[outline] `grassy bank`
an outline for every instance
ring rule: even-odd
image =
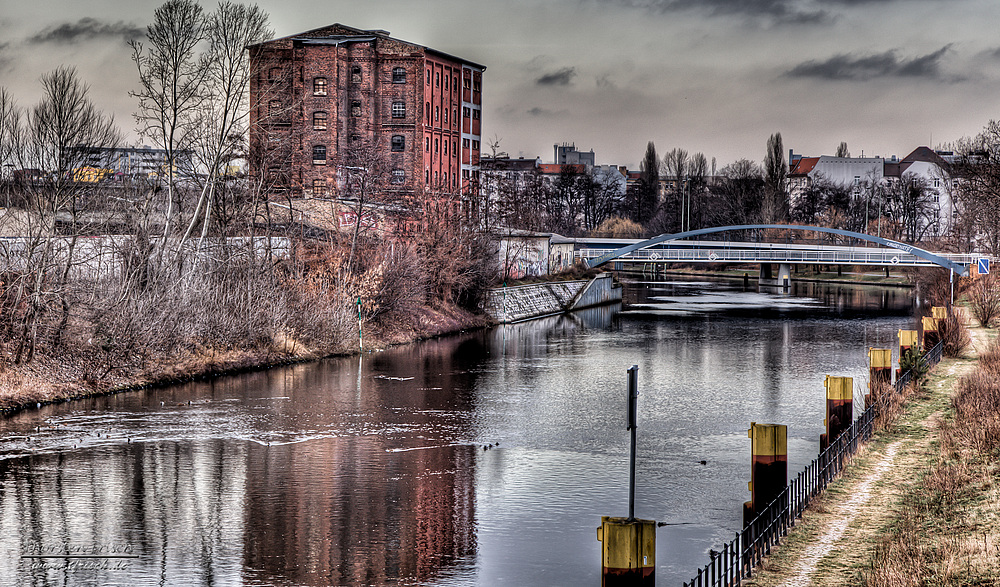
[[[871,587],[921,585],[1000,585],[1000,469],[996,457],[1000,448],[1000,352],[995,345],[996,332],[979,329],[973,330],[974,347],[961,357],[943,360],[908,400],[897,420],[877,435],[819,501],[809,509],[780,547],[770,555],[748,584],[763,587],[783,585],[866,585]]]
[[[308,345],[288,337],[276,337],[238,346],[215,346],[191,341],[171,349],[152,349],[138,358],[114,360],[113,349],[104,348],[92,339],[70,339],[62,345],[59,353],[38,355],[32,362],[20,365],[0,364],[0,414],[6,415],[38,405],[122,392],[146,387],[172,384],[197,379],[254,370],[360,352],[356,321],[352,337],[345,336],[343,330],[330,333],[331,337],[311,339]],[[465,330],[486,327],[489,323],[488,318],[470,313],[455,306],[423,305],[364,324],[363,339],[365,353],[392,346]],[[80,332],[93,332],[93,324],[82,324],[77,327]]]

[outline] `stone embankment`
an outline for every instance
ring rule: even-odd
[[[622,302],[622,286],[614,282],[613,276],[609,273],[603,273],[590,280],[583,280],[543,283],[509,287],[496,288],[491,290],[484,305],[483,311],[500,323],[512,323],[615,302]]]

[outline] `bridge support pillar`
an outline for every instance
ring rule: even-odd
[[[772,265],[767,263],[762,263],[759,275],[759,285],[781,287],[786,289],[790,288],[792,271],[790,264],[785,263],[779,264],[777,274],[775,274]]]

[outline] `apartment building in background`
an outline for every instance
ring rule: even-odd
[[[410,42],[396,39],[383,30],[362,30],[336,24],[249,46],[252,74],[250,95],[252,174],[265,174],[280,191],[288,190],[295,196],[340,197],[358,168],[350,163],[352,153],[373,145],[384,159],[389,189],[410,195],[462,193],[478,181],[481,142],[483,65]]]

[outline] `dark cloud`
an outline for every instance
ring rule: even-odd
[[[61,44],[73,44],[101,38],[110,38],[119,37],[126,40],[144,36],[145,29],[137,25],[121,21],[115,22],[103,22],[90,17],[85,17],[74,23],[66,23],[48,27],[29,38],[28,42],[34,44],[52,43]]]
[[[951,45],[947,45],[932,53],[908,59],[900,59],[894,50],[872,55],[858,57],[851,54],[839,54],[822,61],[812,60],[801,63],[784,74],[789,77],[801,77],[834,80],[855,80],[864,81],[876,78],[895,77],[915,77],[933,79],[941,79],[940,64],[942,58],[949,50]]]
[[[816,3],[799,0],[607,0],[613,3],[631,8],[645,9],[659,13],[665,13],[688,10],[696,10],[712,16],[734,15],[758,20],[763,19],[779,23],[798,24],[814,24],[832,21],[833,17],[825,10],[816,7]]]
[[[576,75],[576,71],[575,67],[566,67],[554,72],[545,74],[536,80],[536,84],[546,86],[566,86],[570,84],[572,80]]]
[[[527,114],[534,117],[545,116],[553,114],[551,111],[538,107],[535,107],[527,110]]]

